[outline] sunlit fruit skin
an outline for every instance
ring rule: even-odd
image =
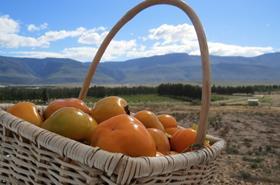
[[[170,146],[169,141],[165,133],[162,131],[158,129],[153,128],[149,128],[146,130],[148,130],[150,134],[153,138],[156,145],[156,147],[157,151],[165,155],[169,153],[170,151]]]
[[[129,114],[128,105],[126,101],[122,98],[115,96],[108,96],[96,102],[95,105],[92,110],[91,114],[94,119],[99,123],[100,123],[112,117],[122,114]]]
[[[90,110],[86,104],[81,100],[76,98],[69,98],[65,99],[58,99],[53,101],[49,103],[45,111],[44,112],[44,118],[46,119],[52,115],[53,113],[61,108],[66,107],[72,107],[77,108],[88,114],[90,114]]]
[[[186,129],[184,127],[178,126],[174,128],[166,128],[166,132],[170,135],[172,136],[173,135],[179,130]]]
[[[184,129],[182,129],[178,130],[175,134],[173,134],[170,140],[171,149],[176,152],[180,153],[186,150],[190,149],[190,147],[194,144],[196,139],[197,133],[194,129],[188,128]]]
[[[36,107],[36,105],[30,102],[20,102],[8,108],[7,111],[15,116],[33,124],[39,126],[41,126],[42,120],[42,118],[39,113]]]
[[[172,136],[178,129],[179,128],[167,128],[166,131],[168,134]]]
[[[177,127],[177,123],[176,119],[172,116],[167,114],[161,114],[163,115],[159,115],[158,118],[160,122],[161,122],[165,129],[170,128],[175,128]]]
[[[99,124],[93,132],[91,140],[91,145],[95,147],[99,147],[104,150],[111,152],[120,153],[134,157],[143,156],[156,156],[156,147],[152,137],[142,123],[136,119],[126,114],[122,114],[113,117]]]
[[[43,122],[42,127],[43,128],[50,131],[71,139],[80,141],[85,140],[89,140],[91,134],[97,125],[96,121],[90,116],[79,109],[71,107],[63,107],[52,114],[48,119]]]
[[[136,118],[141,122],[143,123],[146,128],[156,128],[163,131],[164,133],[165,131],[165,130],[163,126],[157,117],[153,112],[145,110],[143,110],[138,112],[133,116]]]
[[[156,153],[156,157],[164,156],[165,155],[160,152],[158,150]]]

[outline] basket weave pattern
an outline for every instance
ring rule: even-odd
[[[171,184],[175,185],[184,184],[212,184],[218,167],[218,158],[222,150],[226,146],[224,140],[211,136],[207,136],[212,144],[211,147],[205,148],[190,152],[158,157],[131,157],[118,153],[111,153],[96,147],[92,147],[61,136],[38,127],[22,120],[4,111],[10,105],[6,104],[0,104],[0,184],[21,185],[21,184],[36,185],[42,184],[61,185],[108,184],[112,185],[119,184],[133,184],[160,185]],[[200,118],[197,133],[196,144],[203,144],[206,136],[208,114],[211,94],[209,54],[205,33],[197,16],[192,9],[180,0],[146,0],[133,8],[124,15],[111,30],[103,41],[94,58],[85,79],[79,97],[82,100],[86,95],[97,67],[106,49],[113,38],[124,25],[140,12],[148,7],[160,4],[165,4],[175,6],[184,11],[190,18],[197,34],[201,53],[202,73],[202,102],[200,114]],[[45,107],[39,107],[41,113]]]
[[[208,149],[170,156],[158,157],[145,157],[133,158],[120,154],[115,154],[68,139],[45,130],[17,118],[0,109],[0,142],[1,146],[0,155],[0,175],[2,183],[9,184],[67,184],[71,185],[94,184],[211,184],[215,176],[218,165],[216,158],[224,145],[224,141],[218,141]],[[7,106],[2,104],[1,107],[6,108]],[[212,139],[216,141],[217,137]]]

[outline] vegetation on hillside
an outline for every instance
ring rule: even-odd
[[[184,100],[199,100],[201,97],[201,87],[193,85],[185,84],[170,84],[161,84],[158,86],[142,86],[128,87],[126,86],[114,87],[94,86],[90,88],[88,92],[88,96],[91,97],[99,98],[112,95],[120,96],[131,95],[150,95],[152,94],[162,96],[168,96],[174,98],[178,98]],[[60,87],[2,87],[0,90],[0,100],[4,101],[7,100],[42,100],[44,103],[50,99],[63,98],[78,97],[80,88]],[[263,92],[270,93],[274,91],[280,90],[280,85],[257,85],[253,86],[212,86],[212,93],[220,95],[245,94],[253,94],[257,92]],[[215,96],[214,98],[220,98]]]

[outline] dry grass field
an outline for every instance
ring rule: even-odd
[[[227,147],[223,153],[221,160],[220,170],[215,184],[222,185],[248,184],[249,185],[262,184],[266,185],[271,184],[280,184],[280,96],[280,92],[268,95],[256,95],[260,102],[260,106],[247,106],[247,99],[252,97],[242,95],[234,96],[221,96],[213,95],[213,99],[209,119],[209,134],[221,137],[225,139],[227,143]],[[128,101],[131,112],[136,112],[140,110],[150,110],[158,114],[167,113],[175,116],[181,126],[189,127],[194,123],[198,123],[200,107],[198,101],[186,102],[181,100],[163,96],[153,95],[144,95],[122,96]],[[91,107],[97,99],[89,97],[86,101]]]
[[[233,97],[228,100],[229,104],[223,103],[224,107],[218,104],[220,103],[214,102],[210,110],[209,125],[209,134],[221,137],[227,141],[227,145],[226,149],[223,153],[220,171],[215,184],[246,184],[250,185],[259,184],[280,184],[280,124],[280,94],[264,95],[260,100],[260,106],[252,107],[246,105],[247,97]],[[153,111],[158,114],[165,113],[170,113],[175,116],[180,124],[187,127],[194,123],[198,123],[199,111],[200,106],[195,106],[179,101],[163,100],[159,102],[155,101],[132,102],[131,110],[135,112],[139,110],[147,109]]]

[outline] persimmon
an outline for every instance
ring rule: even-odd
[[[42,119],[36,107],[36,105],[30,102],[20,102],[8,108],[7,111],[8,112],[11,114],[12,114],[17,117],[29,122],[35,125],[40,126],[41,126],[42,120]]]
[[[50,131],[75,140],[81,141],[85,140],[89,140],[90,137],[92,132],[95,128],[97,125],[96,121],[89,115],[85,113],[81,110],[77,108],[71,107],[63,107],[52,114],[48,119],[43,122],[42,127],[43,128]]]
[[[120,97],[116,96],[110,96],[103,98],[96,102],[92,110],[91,114],[94,119],[99,123],[108,119],[115,116],[122,114],[130,114],[128,107],[128,104],[126,100]]]
[[[81,100],[76,98],[68,98],[66,99],[57,99],[49,103],[45,111],[44,112],[44,118],[46,119],[51,116],[54,112],[61,108],[66,107],[72,107],[77,108],[88,114],[90,114],[90,110],[86,104]]]
[[[133,116],[136,118],[142,123],[143,123],[146,128],[155,128],[159,129],[163,131],[165,131],[165,130],[162,124],[154,113],[150,111],[144,110],[138,112]]]
[[[159,115],[158,118],[160,122],[161,122],[165,129],[170,128],[175,128],[177,127],[177,123],[176,119],[172,116],[167,114],[161,114],[163,115]]]
[[[170,150],[170,146],[169,141],[165,133],[162,131],[158,129],[153,128],[149,128],[146,130],[148,130],[150,134],[153,138],[156,146],[157,151],[163,154],[167,154]]]
[[[186,129],[184,127],[178,126],[177,127],[167,128],[166,127],[166,132],[170,135],[172,136],[174,134],[179,130]]]
[[[93,132],[91,136],[91,145],[95,147],[99,147],[104,150],[111,152],[122,153],[133,157],[144,156],[156,156],[156,146],[152,137],[142,123],[138,120],[126,114],[120,114],[104,121],[99,124]]]
[[[194,129],[188,128],[184,129],[181,129],[175,132],[172,136],[170,140],[171,149],[179,153],[184,151],[190,149],[190,147],[194,144],[196,139],[197,133]]]

